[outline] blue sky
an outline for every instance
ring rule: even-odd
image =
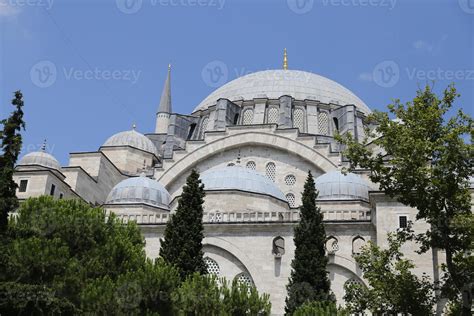
[[[64,164],[68,164],[68,152],[95,151],[111,134],[129,129],[134,122],[142,133],[153,132],[156,112],[168,64],[172,63],[172,99],[174,112],[190,113],[199,102],[215,89],[215,77],[209,77],[209,71],[218,66],[219,82],[226,82],[248,73],[260,70],[281,68],[283,47],[288,48],[289,68],[310,71],[335,80],[354,92],[373,109],[384,110],[394,97],[406,101],[412,99],[417,88],[434,79],[438,92],[453,81],[462,95],[456,106],[474,116],[474,0],[251,0],[0,0],[0,116],[5,118],[11,110],[10,101],[13,91],[21,89],[24,94],[27,129],[24,135],[24,153],[39,149],[44,138],[48,139],[48,149]]]

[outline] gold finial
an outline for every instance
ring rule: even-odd
[[[285,47],[284,49],[284,53],[283,64],[283,68],[284,70],[288,70],[288,64],[287,51]]]

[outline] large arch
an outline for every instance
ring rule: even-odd
[[[261,279],[258,268],[253,264],[251,259],[239,248],[227,240],[217,237],[206,237],[203,241],[203,250],[206,247],[214,247],[219,248],[229,254],[239,262],[242,266],[250,275],[253,280],[256,287],[261,288],[264,280]]]
[[[196,165],[205,160],[209,157],[228,150],[242,146],[254,145],[275,148],[283,151],[287,151],[305,160],[311,164],[325,172],[336,170],[337,166],[329,159],[313,148],[300,142],[284,136],[261,132],[254,132],[245,132],[227,136],[211,141],[189,153],[182,158],[163,172],[157,180],[166,187],[176,178],[183,174]]]

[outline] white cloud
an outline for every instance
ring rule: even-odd
[[[16,16],[20,11],[18,7],[15,7],[9,4],[4,0],[0,0],[0,17],[9,17]]]
[[[359,74],[358,78],[360,81],[371,82],[373,79],[372,74],[367,72],[364,72]]]

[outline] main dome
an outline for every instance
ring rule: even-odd
[[[367,114],[372,113],[366,104],[351,91],[338,83],[325,77],[313,73],[296,70],[267,70],[257,72],[243,76],[227,83],[214,91],[197,106],[194,111],[203,110],[216,103],[218,99],[223,98],[233,101],[240,100],[251,100],[254,98],[263,98],[276,99],[284,95],[288,95],[299,100],[311,99],[326,103],[332,103],[342,105],[353,104],[361,111]]]
[[[236,166],[230,166],[226,167],[219,167],[208,170],[202,173],[200,178],[204,186],[204,190],[208,191],[221,190],[236,190],[268,195],[284,201],[286,201],[284,194],[279,189],[274,182],[263,175],[253,170],[247,168]]]

